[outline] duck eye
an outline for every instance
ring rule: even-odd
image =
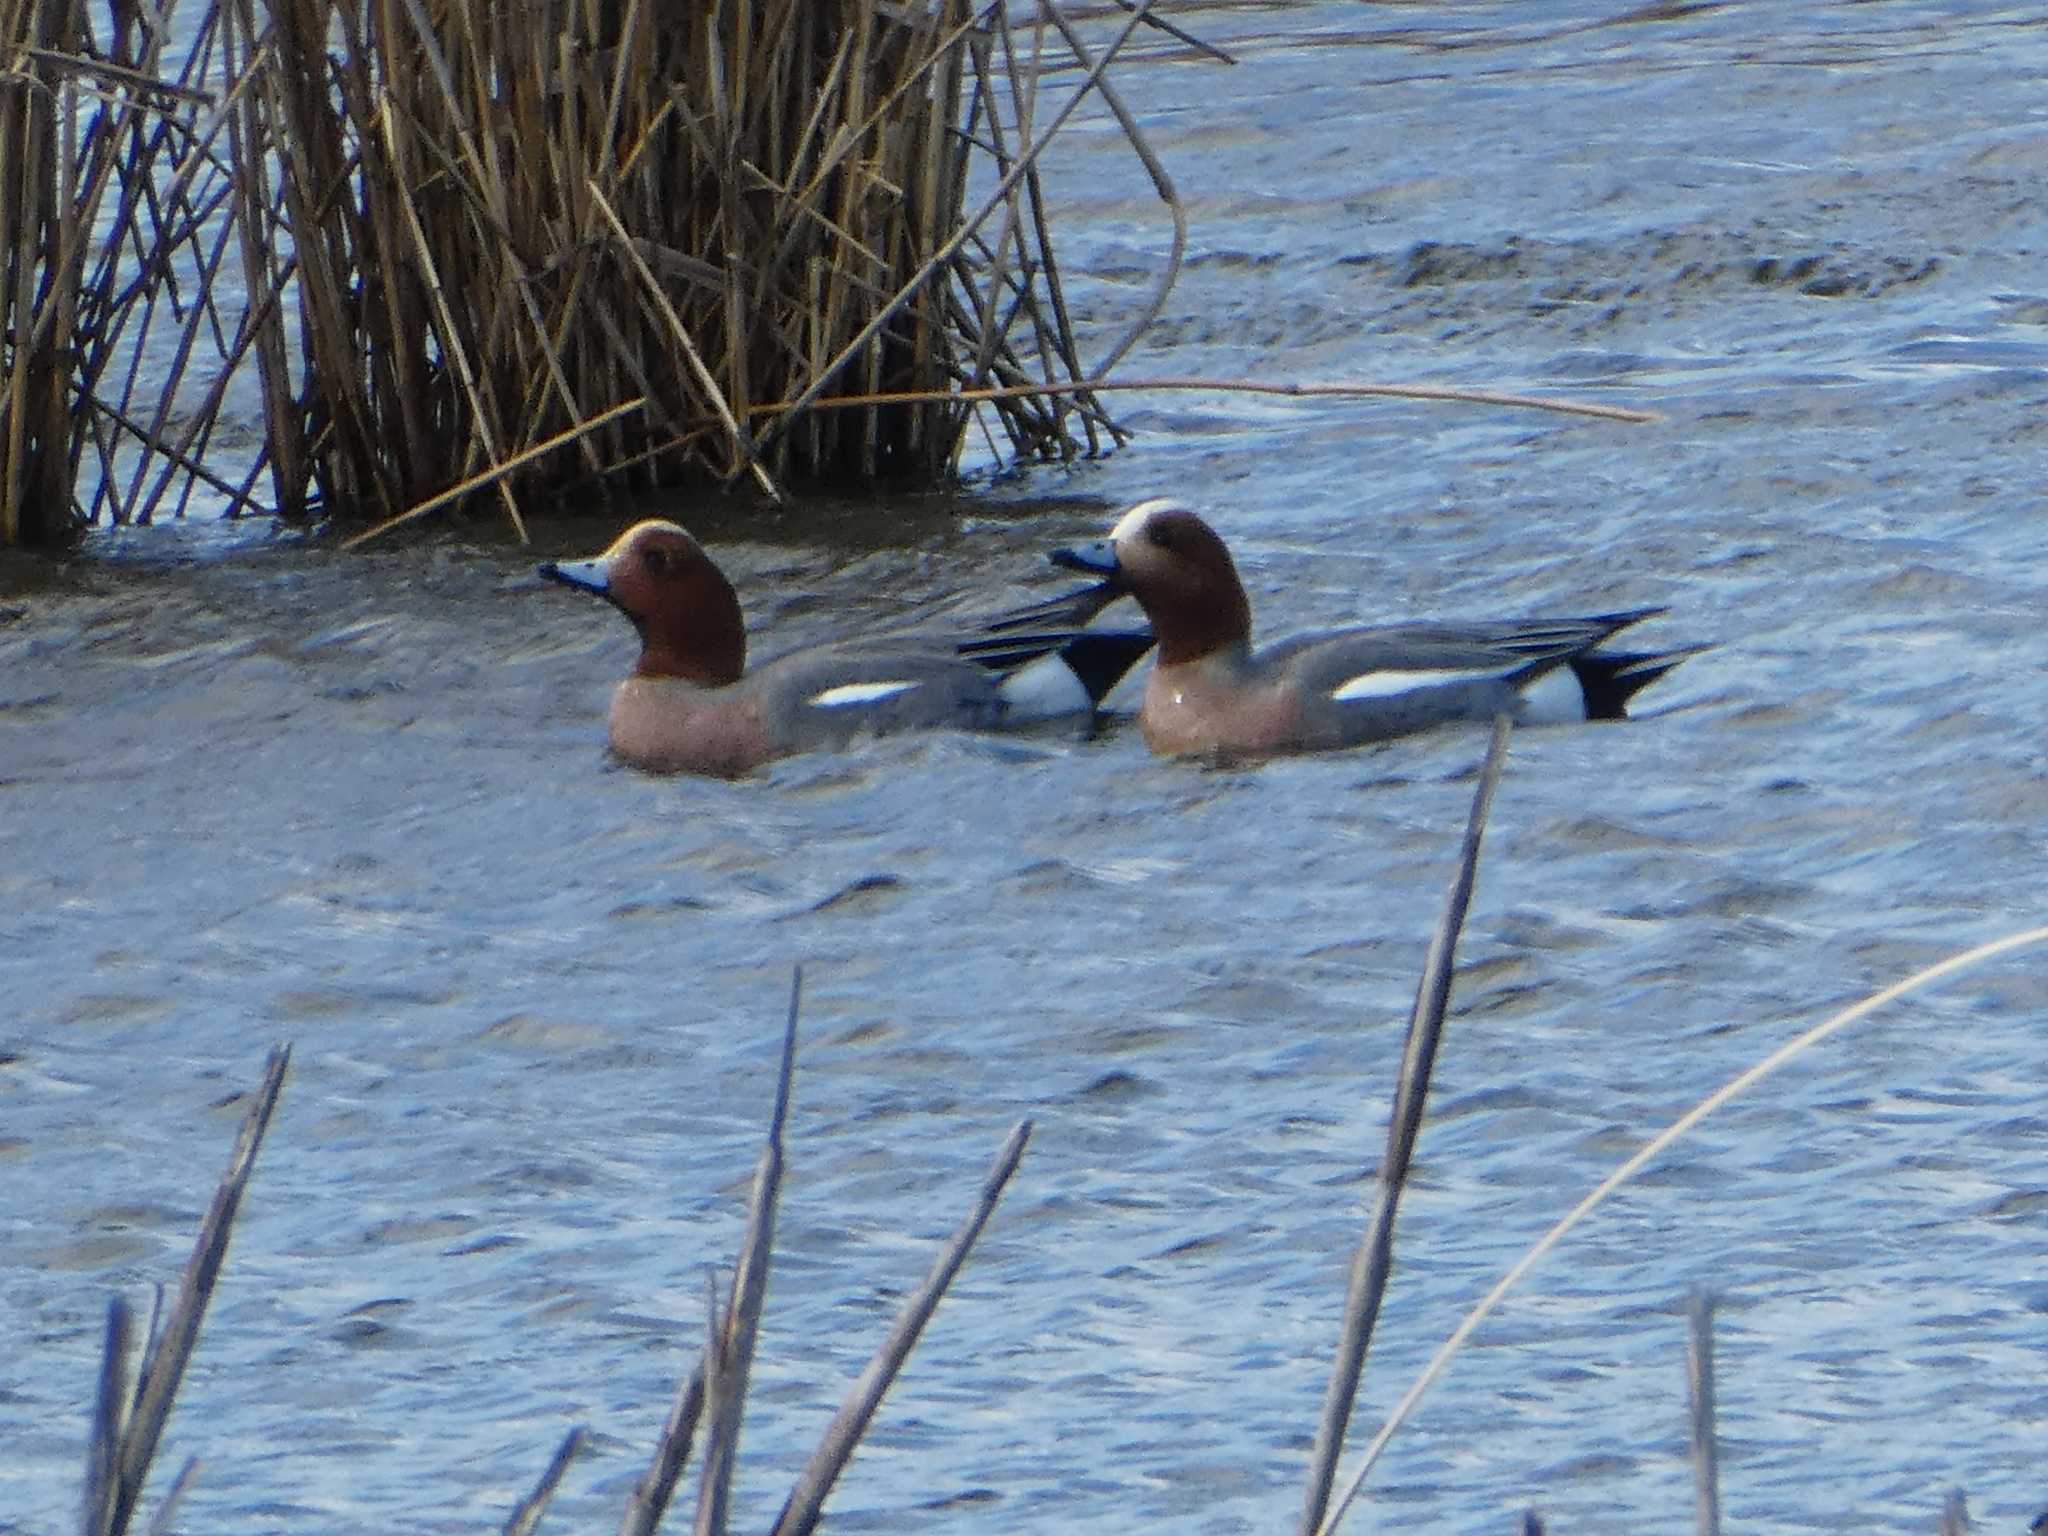
[[[1150,543],[1163,550],[1173,550],[1178,542],[1177,531],[1172,524],[1161,522],[1152,522],[1147,525],[1147,536]]]
[[[668,573],[671,563],[671,558],[668,551],[657,546],[648,548],[642,553],[643,564],[649,573],[657,577],[664,576]]]

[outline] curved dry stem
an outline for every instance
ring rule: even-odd
[[[1102,380],[1157,320],[1177,279],[1184,259],[1189,223],[1184,206],[1166,169],[1153,152],[1140,127],[1106,76],[1097,87],[1170,213],[1174,227],[1166,264],[1157,279],[1149,302],[1088,375],[1091,380]],[[1083,67],[1094,67],[1092,59],[1082,39],[1056,6],[1046,3],[1043,8]]]
[[[525,464],[648,404],[648,397],[642,396],[615,405],[538,443],[533,444],[487,469],[469,477],[397,515],[349,537],[340,546],[343,550],[352,549],[397,527],[415,520],[494,481],[501,481]]]
[[[1366,1448],[1344,1492],[1318,1530],[1318,1536],[1332,1534],[1362,1487],[1366,1477],[1399,1427],[1442,1374],[1457,1351],[1506,1295],[1590,1213],[1661,1153],[1680,1140],[1709,1115],[1771,1075],[1798,1056],[1891,1001],[2003,954],[2048,942],[2048,926],[2038,926],[1982,944],[1907,976],[1812,1026],[1715,1090],[1616,1168],[1518,1260],[1455,1329],[1394,1408],[1383,1426]]]
[[[1552,397],[1447,385],[1369,383],[1305,383],[1179,376],[1113,380],[1091,379],[929,392],[891,392],[822,398],[809,402],[805,408],[819,410],[889,404],[913,404],[948,399],[966,403],[1040,395],[1150,391],[1206,391],[1311,398],[1382,397],[1510,406],[1641,424],[1656,424],[1665,419],[1656,412]],[[749,408],[749,414],[779,414],[798,408],[792,403],[762,403]]]

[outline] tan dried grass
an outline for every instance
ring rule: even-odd
[[[252,138],[279,147],[283,217],[301,259],[305,392],[271,402],[279,510],[290,516],[343,508],[390,520],[466,481],[487,486],[515,521],[527,494],[593,480],[629,491],[683,480],[752,481],[771,496],[784,481],[933,484],[952,469],[972,407],[951,396],[962,383],[1081,379],[1033,182],[988,125],[1029,118],[1012,94],[1036,74],[972,0],[754,0],[703,7],[559,0],[514,9],[471,0],[358,7],[353,0],[296,0],[275,12],[276,64],[251,100]],[[1095,445],[1069,423],[1104,419],[1086,396],[996,401],[1013,453],[1054,457]],[[766,442],[748,426],[761,409],[850,393],[901,396],[846,410],[781,412]],[[963,221],[962,199],[975,153],[992,155],[1000,196]]]

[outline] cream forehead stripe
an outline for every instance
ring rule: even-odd
[[[701,547],[692,535],[680,525],[669,520],[651,519],[634,525],[619,536],[607,550],[602,558],[608,559],[639,539],[653,534],[666,534],[680,538],[693,546]]]
[[[806,702],[814,708],[838,708],[876,702],[902,694],[920,686],[916,680],[891,680],[875,682],[845,684],[826,689],[810,697]]]
[[[1111,531],[1110,540],[1114,543],[1123,542],[1126,538],[1135,536],[1149,518],[1156,513],[1181,509],[1181,505],[1172,498],[1160,497],[1139,502],[1125,512]]]

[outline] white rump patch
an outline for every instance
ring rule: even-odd
[[[1521,689],[1522,706],[1518,713],[1520,724],[1557,724],[1582,722],[1587,718],[1585,692],[1573,668],[1566,662],[1548,670]]]
[[[1012,715],[1019,723],[1090,713],[1095,704],[1080,678],[1060,653],[1055,652],[1034,660],[1003,679],[998,691]]]
[[[810,706],[825,709],[840,708],[873,703],[905,693],[922,685],[915,680],[889,680],[876,682],[845,684],[826,689],[812,696],[806,701]]]
[[[1340,701],[1374,698],[1391,698],[1435,688],[1479,683],[1495,679],[1500,674],[1490,671],[1411,669],[1403,670],[1383,670],[1361,673],[1347,680],[1332,691],[1330,698]]]
[[[1170,497],[1157,497],[1141,501],[1128,509],[1117,522],[1109,536],[1111,543],[1121,543],[1128,537],[1133,537],[1154,514],[1182,508],[1182,504]]]

